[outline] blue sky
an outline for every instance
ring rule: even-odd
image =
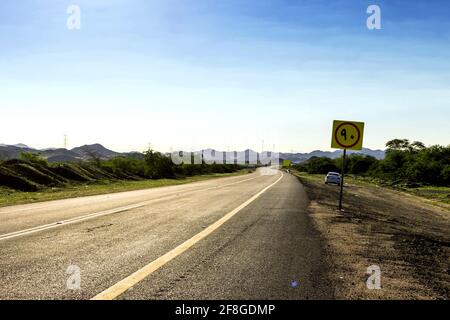
[[[212,148],[236,150],[247,148],[260,150],[262,139],[267,149],[279,151],[310,151],[316,149],[330,150],[332,119],[365,121],[366,125],[364,147],[381,148],[388,139],[407,138],[430,144],[450,144],[450,3],[446,1],[363,1],[281,0],[277,1],[195,0],[75,0],[67,1],[45,0],[2,0],[0,4],[0,106],[1,110],[0,143],[23,142],[35,147],[63,146],[63,133],[69,134],[69,147],[98,142],[118,151],[143,150],[149,143],[158,150]],[[367,30],[367,7],[372,4],[380,5],[382,30]],[[67,30],[67,7],[73,3],[81,8],[81,30]]]

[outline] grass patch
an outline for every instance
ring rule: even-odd
[[[450,205],[450,187],[438,187],[429,186],[425,187],[422,187],[411,189],[410,188],[409,192],[415,195],[429,199],[435,201],[444,203]]]
[[[37,192],[26,192],[15,190],[5,187],[0,187],[0,207],[8,206],[12,205],[38,202],[87,196],[128,191],[152,188],[166,186],[178,185],[217,178],[235,176],[246,174],[252,172],[248,170],[241,170],[233,173],[226,173],[203,175],[199,175],[185,178],[175,179],[142,180],[136,181],[130,181],[126,180],[114,181],[104,180],[91,183],[84,183],[68,185],[64,187],[59,187],[47,188]]]
[[[303,172],[296,171],[292,170],[291,172],[295,175],[304,179],[314,181],[319,181],[319,180],[323,182],[324,180],[324,175],[320,174],[310,174]]]

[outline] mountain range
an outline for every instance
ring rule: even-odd
[[[97,159],[109,159],[118,156],[142,157],[142,154],[138,152],[132,152],[120,153],[106,148],[100,144],[85,145],[71,149],[59,148],[35,149],[21,143],[17,144],[11,145],[0,144],[0,159],[3,160],[14,159],[19,158],[22,152],[30,152],[39,154],[50,162],[70,162]],[[312,157],[326,157],[334,159],[339,157],[343,154],[341,150],[331,151],[326,151],[317,150],[307,153],[280,153],[280,158],[283,159],[290,160],[294,163],[298,163],[306,161]],[[374,150],[365,148],[361,151],[349,151],[349,154],[356,153],[373,156],[378,159],[384,158],[384,150]]]
[[[317,150],[307,153],[280,153],[280,158],[290,160],[295,163],[303,162],[313,157],[327,157],[333,159],[341,157],[343,152],[342,150],[328,151]],[[350,151],[352,150],[347,151],[347,154],[360,154],[372,156],[378,159],[383,159],[385,155],[385,151],[381,150],[373,150],[368,148],[364,148],[360,151]]]
[[[128,155],[133,153],[119,153],[108,149],[99,144],[86,145],[69,150],[64,148],[58,148],[36,149],[26,146],[28,145],[22,144],[10,145],[0,144],[0,159],[6,160],[19,158],[22,152],[30,152],[39,154],[50,162],[68,162],[79,161],[97,158],[102,159],[106,159],[121,155]]]

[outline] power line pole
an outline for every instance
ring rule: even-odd
[[[67,149],[68,147],[68,135],[66,134],[64,134],[64,148]]]

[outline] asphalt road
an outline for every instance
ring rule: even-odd
[[[311,224],[306,211],[307,198],[302,186],[295,177],[277,172],[271,176],[259,172],[247,175],[218,179],[183,185],[1,208],[0,213],[0,299],[90,299],[110,289],[116,299],[302,299],[333,298],[333,291],[325,276],[328,267],[322,259],[321,240]],[[143,277],[138,281],[126,280],[137,271]],[[80,270],[80,289],[76,289],[76,271]]]

